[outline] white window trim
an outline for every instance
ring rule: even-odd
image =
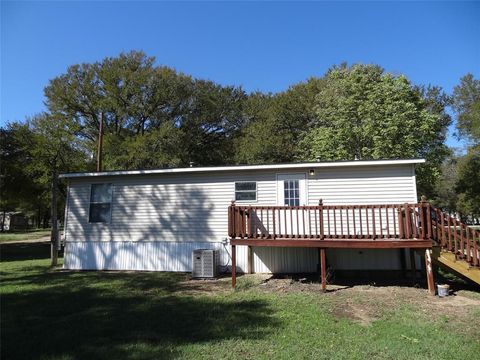
[[[254,180],[240,180],[234,182],[234,201],[237,203],[257,203],[258,201],[258,182]],[[236,192],[237,194],[236,185],[238,183],[247,183],[245,182],[255,183],[255,196],[255,200],[236,200]],[[254,192],[253,190],[240,190],[237,192]]]
[[[91,183],[90,186],[90,191],[88,211],[88,222],[89,224],[102,225],[107,225],[111,224],[112,220],[113,205],[114,193],[114,184],[110,182],[102,182],[100,183]],[[110,184],[112,189],[111,193],[110,206],[110,211],[109,215],[108,222],[91,222],[90,219],[90,206],[92,203],[95,204],[106,204],[104,203],[96,202],[92,202],[92,189],[93,185],[101,185],[103,184]]]

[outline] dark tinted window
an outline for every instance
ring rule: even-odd
[[[256,201],[257,197],[256,184],[256,182],[236,182],[235,185],[235,200],[238,201]]]
[[[110,222],[111,214],[112,187],[112,184],[91,184],[91,192],[89,212],[89,223],[106,223]]]

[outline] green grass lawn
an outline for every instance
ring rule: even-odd
[[[33,240],[41,238],[50,235],[50,229],[38,229],[34,230],[31,230],[23,232],[10,232],[0,233],[0,242],[22,241],[25,240]]]
[[[424,289],[408,288],[355,286],[324,294],[318,292],[318,284],[300,285],[294,289],[274,287],[271,282],[262,285],[258,277],[246,276],[238,278],[239,290],[231,291],[228,279],[210,282],[189,280],[187,274],[132,272],[72,272],[49,268],[49,246],[41,245],[2,244],[1,249],[1,359],[198,359],[463,359],[476,359],[480,352],[480,295],[472,291],[460,291],[458,296],[445,299],[430,298]]]

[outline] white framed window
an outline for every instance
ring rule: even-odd
[[[240,182],[235,182],[235,201],[256,201],[257,199],[257,184],[256,182],[248,181],[244,181]]]
[[[291,206],[299,206],[300,204],[300,187],[298,178],[293,180],[284,180],[284,205]]]
[[[111,219],[111,207],[112,199],[113,187],[111,183],[103,183],[99,184],[92,184],[91,187],[90,201],[89,212],[89,223],[109,223]]]

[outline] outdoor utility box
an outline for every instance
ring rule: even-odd
[[[217,271],[219,263],[219,253],[217,250],[203,249],[198,249],[193,251],[192,257],[193,265],[192,278],[213,278],[217,277]]]

